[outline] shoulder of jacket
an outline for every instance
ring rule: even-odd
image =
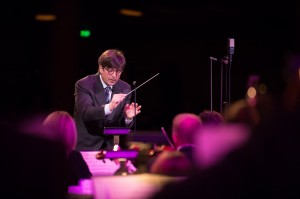
[[[116,83],[123,87],[127,87],[125,88],[131,87],[130,84],[129,84],[123,80],[119,79],[118,83]]]
[[[85,82],[89,82],[95,79],[96,79],[97,75],[95,74],[91,75],[88,75],[78,80],[77,80],[76,84]]]

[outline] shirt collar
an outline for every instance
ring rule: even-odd
[[[101,83],[102,81],[103,88],[105,88],[109,85],[106,85],[104,81],[102,79],[101,73],[99,76],[100,78]],[[113,87],[111,86],[110,86],[111,88]]]

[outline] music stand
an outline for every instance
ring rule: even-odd
[[[120,163],[120,167],[115,173],[115,175],[127,175],[128,173],[127,167],[126,166],[126,162],[128,158],[136,158],[138,154],[138,152],[137,151],[127,150],[120,151],[119,148],[119,136],[122,135],[128,135],[130,131],[130,128],[122,127],[104,127],[104,132],[103,130],[104,135],[113,135],[114,137],[114,146],[112,151],[106,151],[104,155],[105,155],[105,158],[118,159]]]
[[[121,135],[125,135],[129,134],[130,130],[130,128],[122,127],[104,127],[104,132],[103,130],[104,135],[113,135],[114,139],[114,146],[118,145],[119,147],[119,136]]]

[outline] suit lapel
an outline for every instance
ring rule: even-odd
[[[98,106],[102,105],[106,103],[105,100],[105,92],[101,81],[100,80],[99,73],[96,73],[93,77],[94,86],[95,100]]]
[[[117,94],[122,93],[122,89],[118,83],[117,83],[113,86],[112,93],[113,94]]]

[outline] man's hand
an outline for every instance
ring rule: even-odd
[[[109,104],[109,108],[111,111],[115,109],[123,100],[127,95],[128,94],[114,94],[110,103]]]
[[[139,105],[136,103],[137,104],[131,103],[130,105],[128,104],[125,105],[124,108],[125,115],[127,119],[132,119],[135,115],[138,115],[141,111],[141,105]],[[136,111],[136,114],[135,113]]]

